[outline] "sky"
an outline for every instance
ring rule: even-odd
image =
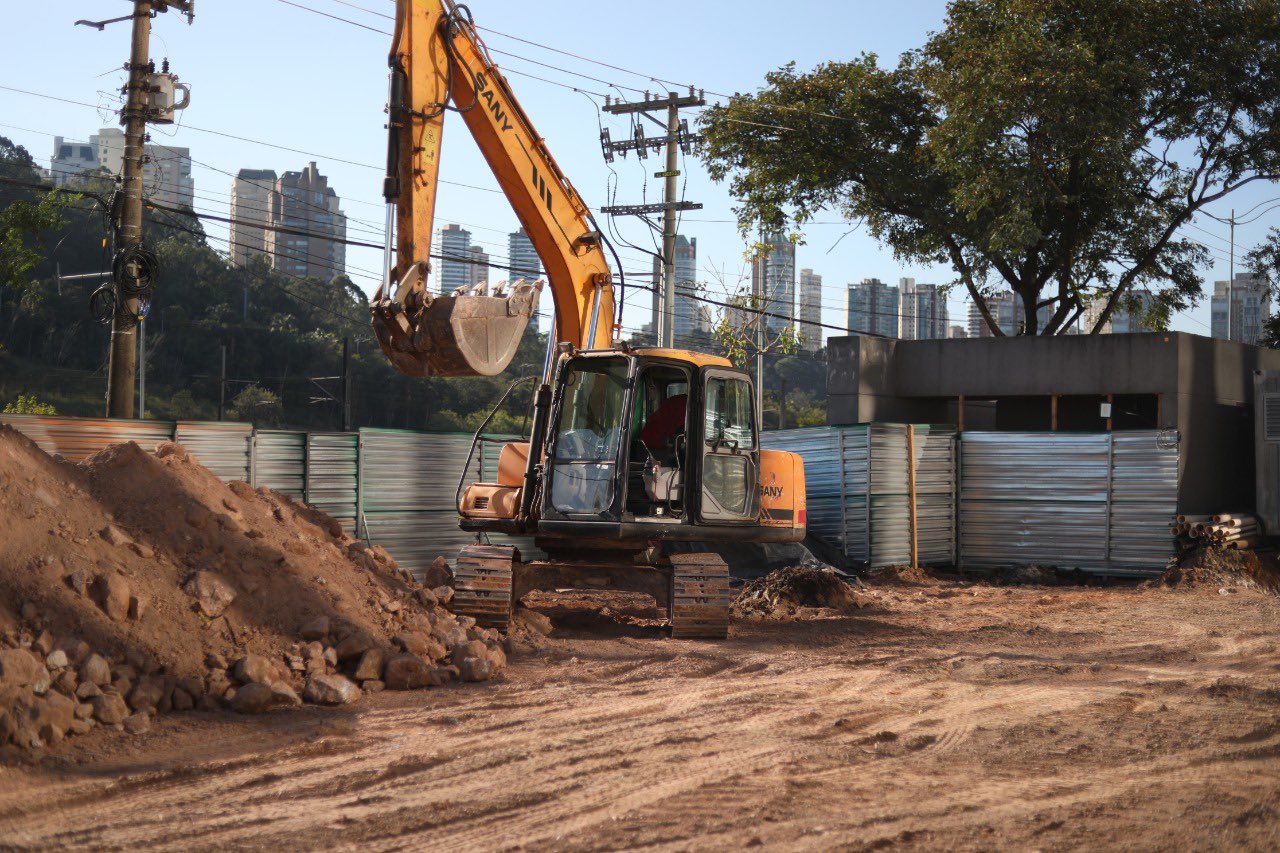
[[[642,4],[583,5],[579,0],[472,0],[470,7],[496,60],[565,173],[591,207],[661,200],[660,158],[604,161],[598,139],[603,124],[615,140],[630,135],[627,120],[601,113],[605,93],[630,100],[668,88],[645,75],[697,86],[712,94],[755,90],[768,72],[794,60],[800,69],[869,52],[891,65],[900,53],[920,46],[944,22],[944,1],[795,0],[785,5],[759,0],[695,0],[674,10]],[[231,177],[240,168],[299,170],[314,160],[342,200],[350,239],[382,244],[381,182],[385,157],[386,60],[394,3],[389,0],[201,0],[193,25],[173,10],[153,20],[152,53],[192,88],[191,104],[176,125],[151,127],[152,142],[191,149],[197,212],[227,216]],[[81,17],[114,18],[128,11],[123,0],[89,4],[15,3],[5,10],[6,50],[0,61],[0,130],[47,167],[55,135],[82,142],[99,128],[118,126],[115,113],[129,42],[129,22],[108,25],[104,31],[74,24]],[[895,284],[901,276],[944,285],[953,279],[949,268],[906,265],[857,226],[833,212],[806,229],[795,265],[823,275],[823,323],[844,327],[846,285],[871,276]],[[437,224],[461,223],[497,264],[506,262],[506,235],[519,224],[457,115],[446,120]],[[705,206],[682,216],[679,232],[698,241],[699,272],[712,296],[735,287],[749,271],[727,186],[712,182],[695,157],[681,163],[683,197]],[[1183,233],[1207,246],[1213,259],[1202,304],[1174,318],[1173,329],[1208,335],[1211,282],[1228,277],[1229,226],[1202,214]],[[1265,211],[1280,188],[1258,182],[1208,209],[1222,218],[1257,206],[1261,216],[1235,230],[1237,260],[1280,222],[1280,209]],[[348,274],[369,293],[378,286],[382,251],[348,246]],[[653,231],[631,216],[614,220],[626,241],[650,251],[657,247]],[[635,329],[648,320],[649,293],[631,293],[623,325]],[[643,251],[618,244],[626,271],[649,273],[653,261]],[[968,302],[958,287],[947,300],[952,324],[966,324]],[[550,48],[628,69],[624,72],[555,52]],[[72,104],[9,90],[20,89],[88,104]],[[225,227],[206,221],[209,235],[226,238]]]

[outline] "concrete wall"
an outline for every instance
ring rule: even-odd
[[[828,340],[828,423],[843,424],[875,421],[957,423],[956,397],[967,397],[965,428],[1034,429],[1048,428],[1050,396],[1059,395],[1059,429],[1100,431],[1106,427],[1096,407],[1110,393],[1116,400],[1116,408],[1136,414],[1115,421],[1132,421],[1134,426],[1178,429],[1182,444],[1179,507],[1192,513],[1252,508],[1254,498],[1253,371],[1280,370],[1280,352],[1200,336],[1172,332],[1086,336],[985,338],[909,341],[853,336]]]

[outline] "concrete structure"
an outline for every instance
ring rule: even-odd
[[[761,241],[768,249],[752,261],[752,293],[762,295],[762,310],[773,316],[765,316],[764,322],[770,336],[779,334],[795,323],[795,289],[796,283],[795,244],[780,232],[769,232],[761,235]]]
[[[828,423],[837,424],[877,421],[954,424],[975,429],[1076,431],[1143,430],[1176,430],[1181,442],[1179,511],[1199,514],[1254,506],[1253,387],[1255,370],[1280,370],[1280,352],[1172,331],[1161,333],[904,341],[856,336],[828,340]],[[1101,403],[1112,403],[1112,418],[1102,415]]]
[[[471,259],[470,272],[470,284],[474,285],[483,283],[496,284],[496,279],[501,277],[494,276],[495,281],[490,281],[489,268],[490,257],[479,245],[472,245],[469,250],[469,255]]]
[[[940,285],[917,283],[914,278],[902,277],[899,284],[900,316],[898,337],[905,340],[918,340],[947,338],[949,321],[945,295]]]
[[[432,260],[436,270],[436,279],[439,294],[449,294],[460,288],[467,287],[472,283],[471,258],[471,233],[457,224],[447,224],[436,231],[436,246]]]
[[[1270,296],[1267,292],[1265,280],[1250,273],[1236,273],[1230,296],[1232,308],[1230,331],[1230,340],[1254,345],[1261,339],[1264,325],[1270,313]],[[1228,297],[1228,281],[1216,281],[1211,303],[1211,331],[1213,338],[1228,339],[1227,307]]]
[[[824,331],[822,325],[822,276],[807,268],[800,270],[798,308],[799,332],[804,336],[801,349],[811,352],[818,352],[823,347]]]
[[[315,278],[327,281],[345,272],[345,251],[346,217],[341,213],[339,198],[319,171],[314,161],[301,171],[286,171],[278,179],[269,201],[268,214],[271,225],[292,232],[306,232],[305,235],[283,231],[266,231],[265,249],[272,259],[273,268],[288,275]]]
[[[98,133],[90,135],[88,143],[67,142],[61,137],[55,137],[50,173],[54,186],[62,186],[79,174],[102,169],[115,178],[122,175],[125,133],[119,128],[102,128]],[[189,148],[147,143],[144,147],[143,185],[145,198],[165,206],[191,208],[194,201],[194,182],[192,177]]]
[[[1154,295],[1149,289],[1135,289],[1123,297],[1099,333],[1135,333],[1151,331],[1145,324],[1146,317],[1154,302]],[[1107,297],[1098,297],[1090,302],[1083,314],[1083,327],[1087,333],[1091,333],[1107,303]]]
[[[888,285],[876,278],[867,278],[856,284],[849,284],[847,292],[846,313],[847,317],[846,326],[849,331],[894,338],[899,335],[900,297],[898,288]]]
[[[230,197],[230,217],[233,221],[230,225],[231,261],[234,266],[245,266],[252,257],[267,255],[266,226],[270,224],[270,201],[277,179],[276,173],[272,170],[240,169],[233,180]]]

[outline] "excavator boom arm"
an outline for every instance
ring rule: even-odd
[[[449,110],[460,114],[543,263],[554,302],[556,339],[583,349],[611,344],[615,306],[610,272],[590,210],[558,166],[476,32],[466,7],[449,0],[397,0],[397,21],[390,59],[392,70],[387,196],[396,206],[396,263],[373,302],[374,325],[385,351],[402,371],[414,375],[491,375],[506,368],[537,301],[537,288],[527,284],[513,286],[509,294],[433,296],[426,288],[444,119]]]

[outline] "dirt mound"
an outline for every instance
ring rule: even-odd
[[[844,610],[851,607],[865,607],[871,602],[855,588],[856,580],[848,580],[830,567],[794,566],[776,570],[746,586],[734,601],[731,612],[738,618],[749,619],[805,617],[815,610]]]
[[[1230,550],[1211,545],[1193,548],[1185,552],[1158,578],[1147,583],[1149,587],[1192,589],[1202,588],[1216,590],[1254,589],[1280,595],[1280,570],[1273,555],[1263,555],[1247,550]]]
[[[922,566],[913,567],[908,565],[879,567],[867,570],[863,575],[867,580],[880,583],[925,584],[930,584],[938,580],[929,570]]]
[[[0,655],[0,745],[40,746],[102,725],[144,731],[154,713],[195,708],[258,712],[277,705],[349,703],[367,690],[419,688],[455,679],[485,680],[506,666],[501,637],[447,611],[451,588],[421,588],[384,550],[350,538],[334,519],[281,495],[240,482],[224,484],[177,445],[165,443],[152,456],[131,443],[112,446],[79,465],[54,460],[12,428],[0,427]]]

